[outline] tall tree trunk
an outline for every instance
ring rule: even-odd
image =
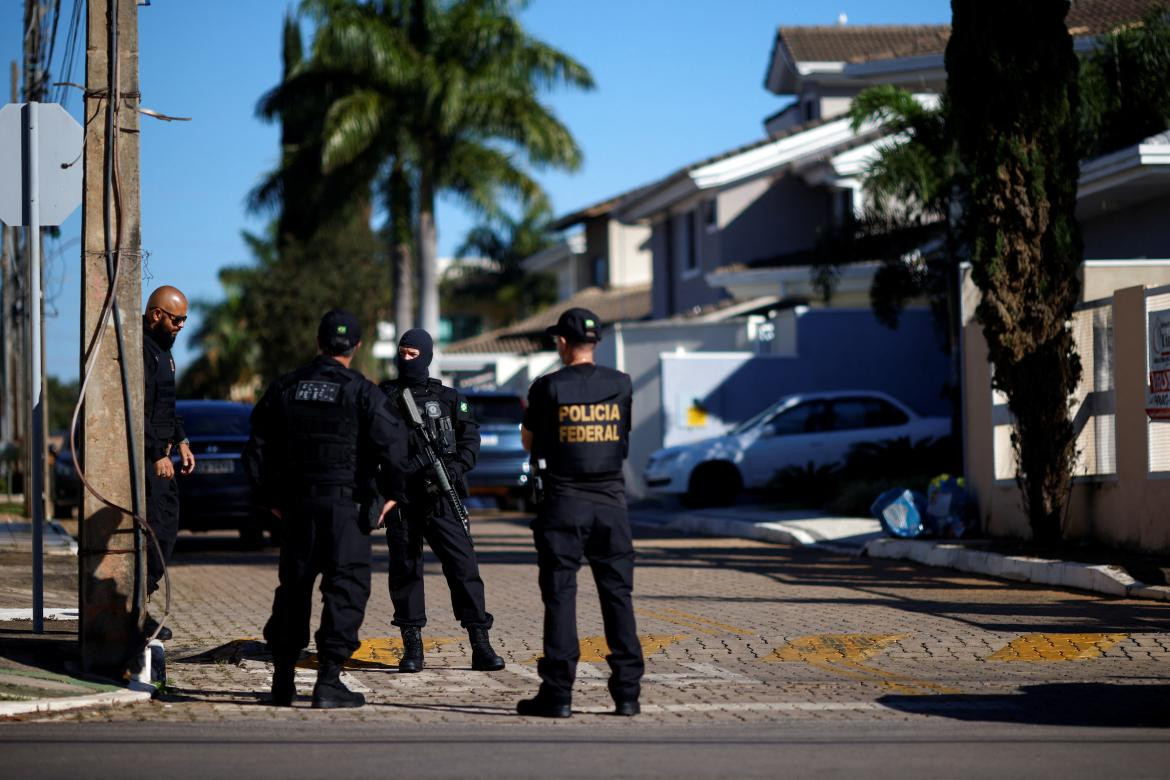
[[[411,196],[409,179],[401,163],[396,163],[391,171],[389,185],[390,236],[392,245],[392,261],[394,269],[394,312],[397,337],[414,326],[412,242],[413,237]]]
[[[989,3],[984,0],[953,0],[953,30],[946,52],[949,121],[970,180],[965,221],[972,249],[972,274],[983,295],[978,311],[994,368],[994,385],[1006,393],[1015,424],[1012,440],[1019,459],[1018,481],[1035,540],[1058,541],[1076,453],[1068,400],[1080,380],[1080,363],[1068,324],[1080,295],[1079,270],[1083,247],[1074,211],[1079,168],[1077,151],[1078,63],[1064,19],[1070,4],[1062,0],[1037,0],[1031,3]]]
[[[419,324],[438,341],[439,333],[439,307],[437,253],[437,234],[434,209],[435,196],[432,173],[425,164],[420,174],[419,187],[419,255],[420,289]]]

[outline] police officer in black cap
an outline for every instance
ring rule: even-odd
[[[251,437],[242,456],[259,504],[283,520],[278,586],[264,635],[274,659],[272,704],[290,707],[295,698],[294,665],[308,643],[312,588],[319,573],[324,610],[315,636],[319,669],[311,701],[314,708],[349,708],[364,705],[364,696],[349,690],[339,678],[342,665],[359,646],[358,634],[370,592],[371,562],[369,513],[360,510],[359,501],[372,499],[358,490],[369,482],[363,471],[377,469],[381,510],[375,507],[372,514],[379,523],[403,496],[407,433],[401,420],[391,414],[379,389],[349,365],[362,336],[355,315],[336,309],[325,313],[318,330],[319,355],[309,364],[274,381],[251,414]]]
[[[535,380],[530,390],[522,430],[523,440],[541,474],[545,492],[532,525],[539,566],[539,582],[544,608],[543,656],[537,664],[542,682],[536,697],[518,702],[518,714],[548,717],[570,717],[571,693],[580,654],[576,623],[576,580],[583,556],[589,563],[598,591],[609,655],[611,674],[608,684],[617,715],[630,716],[640,713],[639,698],[644,662],[632,607],[634,553],[626,506],[622,465],[628,451],[632,397],[631,378],[625,373],[594,364],[594,349],[600,338],[601,321],[593,312],[575,307],[564,312],[547,333],[554,338],[564,368]]]
[[[389,589],[395,612],[392,623],[400,627],[404,649],[397,669],[403,672],[420,672],[425,665],[421,632],[426,623],[422,542],[426,541],[439,560],[449,588],[454,615],[469,633],[473,671],[496,671],[504,668],[505,662],[493,649],[488,638],[494,617],[486,611],[484,589],[470,535],[446,498],[440,495],[434,473],[421,452],[422,440],[417,432],[411,432],[410,452],[412,468],[407,478],[407,503],[389,518],[386,533],[389,552]],[[400,338],[396,363],[398,378],[380,385],[392,408],[399,411],[402,394],[409,392],[441,450],[440,455],[458,492],[467,495],[463,476],[475,466],[480,446],[479,431],[466,399],[428,374],[433,355],[433,338],[423,329],[410,329]]]

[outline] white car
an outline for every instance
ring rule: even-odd
[[[943,417],[923,417],[889,395],[871,390],[805,393],[786,396],[721,436],[658,450],[650,456],[643,477],[651,494],[676,494],[696,505],[730,504],[744,488],[762,488],[779,471],[788,467],[842,465],[852,446],[907,437],[914,443],[950,434],[950,419]]]

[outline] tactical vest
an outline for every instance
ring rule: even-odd
[[[620,472],[627,447],[626,443],[630,422],[622,417],[628,413],[631,401],[628,381],[622,374],[598,367],[591,376],[583,377],[575,372],[564,370],[551,375],[546,386],[550,395],[548,408],[552,418],[543,420],[538,435],[540,457],[545,457],[550,473],[571,477],[600,475]]]
[[[359,434],[358,417],[353,406],[352,394],[346,392],[347,386],[356,379],[339,372],[319,372],[294,382],[284,391],[286,434],[289,450],[284,456],[289,466],[289,476],[305,484],[354,486],[357,478],[357,449]]]
[[[411,390],[423,422],[438,444],[440,456],[446,461],[457,455],[457,439],[450,404],[444,401],[437,391],[442,385],[439,380],[429,379],[425,385]],[[395,383],[387,381],[379,385],[387,395],[394,409],[401,413],[401,393],[408,391]],[[416,439],[417,434],[412,430],[410,442],[410,454],[413,459],[418,457],[421,445]]]

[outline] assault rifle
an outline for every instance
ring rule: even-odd
[[[461,523],[469,540],[473,542],[469,524],[469,513],[455,489],[446,465],[440,456],[435,434],[425,425],[409,388],[403,388],[401,394],[401,404],[406,414],[408,424],[412,427],[422,440],[421,457],[425,463],[432,471],[441,495],[447,502]]]

